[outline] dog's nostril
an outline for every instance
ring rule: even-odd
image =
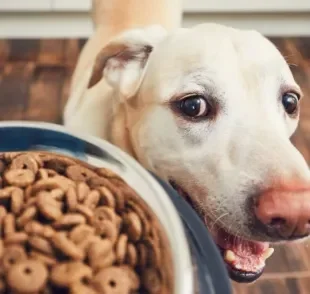
[[[272,218],[269,224],[270,226],[274,227],[278,227],[282,226],[286,224],[286,220],[284,218],[278,217],[274,217],[276,218]]]

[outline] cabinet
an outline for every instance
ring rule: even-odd
[[[91,7],[91,0],[49,0],[53,3],[51,3],[52,9],[54,11],[76,11],[76,12],[80,11],[84,12],[85,11],[89,11]]]
[[[0,0],[0,11],[23,11],[27,12],[40,11],[47,11],[51,10],[52,0]]]
[[[266,12],[303,12],[310,11],[310,1],[308,0],[250,0],[233,0],[235,1],[227,0],[183,0],[185,13],[206,13],[211,12],[216,13],[253,12],[251,13]],[[0,0],[0,11],[42,11],[85,12],[89,10],[91,6],[91,0]],[[140,0],[144,2],[148,0]]]
[[[247,0],[233,0],[235,1],[227,0],[184,0],[184,10],[187,12],[207,12],[228,13],[232,13],[236,12],[240,13],[244,12],[259,13],[266,12],[270,13],[279,12],[290,12],[299,11],[301,12],[310,11],[310,1],[308,0]]]

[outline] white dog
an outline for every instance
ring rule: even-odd
[[[232,278],[241,282],[251,282],[261,275],[266,260],[273,252],[268,242],[301,239],[309,234],[310,208],[310,173],[305,160],[289,140],[298,123],[301,91],[295,81],[285,60],[271,42],[255,31],[243,31],[215,24],[205,24],[189,29],[172,29],[178,26],[180,10],[176,1],[164,1],[159,5],[169,12],[163,19],[172,18],[166,22],[158,16],[146,23],[164,23],[165,28],[154,26],[127,30],[107,42],[104,35],[96,33],[82,54],[73,82],[70,97],[64,113],[65,125],[69,128],[101,137],[120,147],[134,157],[145,167],[171,183],[192,205],[205,221],[221,251]],[[102,11],[111,18],[124,10],[104,10],[106,2],[102,0],[95,7],[95,11]],[[95,48],[89,44],[96,41],[100,44],[99,37],[103,46]],[[151,0],[147,5],[155,5],[159,0]],[[99,54],[91,55],[90,47]],[[133,5],[144,1],[128,1]],[[101,15],[97,14],[97,24]],[[102,30],[106,27],[99,24]]]

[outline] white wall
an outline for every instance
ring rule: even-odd
[[[244,29],[255,29],[266,35],[273,36],[310,36],[310,0],[199,0],[184,0],[184,26],[189,27],[204,22],[216,22]],[[91,0],[0,0],[0,38],[53,38],[76,37],[88,37],[92,31],[92,27],[89,16],[89,12]]]

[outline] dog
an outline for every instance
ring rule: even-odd
[[[98,0],[93,2],[93,15],[96,31],[84,48],[73,77],[70,96],[64,112],[64,125],[71,129],[100,137],[118,146],[132,156],[147,169],[155,173],[174,187],[182,197],[186,198],[206,224],[221,252],[232,279],[239,282],[253,282],[262,274],[266,260],[274,252],[269,243],[304,240],[310,233],[310,172],[306,161],[289,139],[298,126],[300,104],[303,94],[295,80],[285,59],[271,42],[256,31],[240,30],[218,24],[203,24],[190,28],[181,28],[182,5],[179,1],[149,0],[146,5],[140,0],[124,1],[117,0],[111,1]],[[126,14],[126,10],[132,10],[132,14]]]

